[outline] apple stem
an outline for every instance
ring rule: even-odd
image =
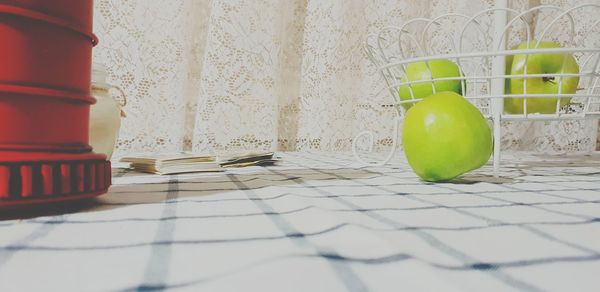
[[[554,83],[555,79],[555,77],[542,77],[543,81],[546,82],[550,82]]]

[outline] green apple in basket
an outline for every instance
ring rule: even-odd
[[[528,58],[526,54],[516,54],[512,59],[507,57],[507,74],[514,75],[523,75],[527,65],[527,74],[552,74],[571,73],[575,74],[579,73],[579,67],[576,60],[571,54],[565,53],[540,53],[536,54],[530,54]],[[559,77],[550,76],[548,77],[527,77],[529,78],[515,77],[507,80],[506,85],[506,93],[515,94],[524,94],[526,85],[526,94],[533,96],[536,94],[558,94],[559,90],[563,94],[572,94],[576,93],[579,81],[579,76]],[[550,114],[556,112],[556,106],[558,97],[527,98],[527,113],[533,113]],[[504,101],[504,109],[506,113],[513,114],[524,114],[524,107],[523,98],[506,98]],[[561,48],[559,44],[552,42],[541,42],[537,48]],[[537,41],[531,41],[528,46],[527,42],[520,44],[516,49],[536,48]],[[571,98],[567,97],[560,98],[560,107],[564,106],[570,102]],[[559,80],[562,78],[562,86]]]
[[[416,104],[407,112],[403,127],[403,143],[405,154],[409,163],[417,175],[426,181],[448,181],[470,171],[481,167],[489,160],[493,147],[493,140],[491,130],[486,120],[478,109],[463,97],[453,92],[441,92],[430,96]]]
[[[425,62],[419,62],[411,63],[406,66],[405,74],[401,80],[402,83],[414,81],[426,81],[439,78],[446,78],[459,77],[463,76],[461,71],[458,65],[451,61],[446,59],[438,59]],[[410,85],[401,85],[399,88],[399,96],[401,101],[414,99],[423,99],[433,94],[432,82],[436,92],[450,91],[455,93],[462,94],[461,80],[443,80],[437,81],[414,83]],[[404,103],[403,105],[406,110],[412,107],[414,103]]]

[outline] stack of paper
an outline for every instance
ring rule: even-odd
[[[279,160],[274,157],[274,152],[246,152],[242,153],[223,155],[219,156],[217,160],[220,165],[225,168],[230,167],[258,166],[263,166],[274,165]]]
[[[196,172],[214,172],[225,171],[215,160],[214,156],[185,154],[170,154],[168,155],[149,155],[131,156],[122,158],[121,161],[131,163],[131,167],[139,171],[166,175],[167,174],[172,174]]]

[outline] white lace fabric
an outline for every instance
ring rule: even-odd
[[[216,0],[206,1],[184,0],[157,1],[135,0],[95,0],[95,30],[101,41],[95,50],[94,61],[105,64],[109,68],[110,82],[125,90],[129,100],[116,154],[130,152],[159,152],[189,150],[201,152],[215,152],[253,149],[291,151],[325,150],[330,151],[346,151],[351,148],[353,136],[364,130],[374,130],[376,149],[386,149],[391,145],[393,128],[393,108],[381,106],[392,102],[390,95],[380,94],[384,84],[362,49],[366,35],[376,32],[388,25],[399,25],[415,17],[430,17],[454,11],[469,14],[492,6],[494,1],[461,0],[456,1],[300,0]],[[595,120],[544,123],[506,123],[503,129],[504,148],[548,152],[590,151],[594,149],[598,128]],[[510,7],[521,9],[537,5],[537,1],[513,0]],[[562,1],[541,1],[566,7],[582,2],[577,0]],[[591,25],[596,18],[585,16],[583,25]],[[436,37],[445,38],[441,30]],[[449,34],[456,28],[446,27]],[[597,33],[594,45],[599,46]]]

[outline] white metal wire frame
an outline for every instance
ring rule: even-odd
[[[600,47],[587,47],[582,43],[576,43],[575,38],[577,25],[573,12],[582,9],[595,9],[600,15],[600,5],[586,4],[566,9],[549,5],[538,6],[522,12],[506,7],[506,1],[497,1],[496,7],[479,12],[472,16],[454,13],[443,15],[432,19],[416,18],[399,27],[386,27],[377,34],[368,36],[365,46],[366,55],[376,65],[386,84],[386,90],[390,93],[396,109],[393,146],[385,160],[378,162],[369,162],[360,157],[357,141],[366,137],[371,145],[369,151],[373,150],[374,134],[369,131],[362,132],[354,139],[353,152],[356,159],[365,165],[378,166],[387,164],[393,156],[397,148],[399,124],[404,116],[405,111],[401,105],[421,101],[414,97],[411,85],[422,83],[430,83],[434,94],[436,90],[434,85],[435,81],[460,80],[463,95],[480,109],[484,116],[493,122],[493,132],[495,141],[501,141],[500,121],[505,120],[523,121],[535,120],[599,119],[600,113]],[[579,67],[579,73],[527,74],[527,63],[529,56],[541,53],[570,54],[576,57]],[[445,18],[464,19],[464,25],[452,39],[451,52],[446,54],[433,54],[427,44],[430,30],[440,25]],[[443,59],[454,61],[460,68],[463,76],[447,78],[432,78],[428,61]],[[557,79],[559,92],[550,94],[527,93],[527,78],[544,77]],[[549,31],[560,22],[560,26],[568,23],[568,42],[559,48],[538,48],[540,42],[545,41]],[[429,80],[403,82],[402,78],[405,74],[408,64],[424,61],[431,75]],[[528,112],[528,100],[547,97],[556,98],[556,110],[548,114],[532,113]],[[552,13],[553,18],[540,34],[533,38],[527,17],[533,14],[539,15],[543,13]],[[518,24],[522,25],[521,31],[525,31],[523,40],[529,45],[527,49],[506,49],[509,33]],[[506,74],[506,56],[526,55],[525,67],[522,74],[516,75]],[[524,111],[521,115],[504,113],[503,105],[506,98],[522,98]],[[505,92],[505,82],[507,78],[523,78],[523,94],[512,94]],[[561,92],[564,77],[580,77],[577,93],[571,94]],[[500,162],[501,143],[497,142],[494,145],[494,171],[498,173]],[[398,91],[401,86],[408,86],[412,99],[400,100]],[[586,40],[590,33],[599,33],[600,18],[579,39]],[[486,50],[468,51],[464,48],[466,43],[474,47],[482,47]],[[561,107],[561,100],[572,98],[568,105]],[[486,29],[482,23],[493,23],[493,29]],[[409,26],[417,26],[421,31],[408,30]],[[535,41],[535,46],[529,47],[531,41]]]

